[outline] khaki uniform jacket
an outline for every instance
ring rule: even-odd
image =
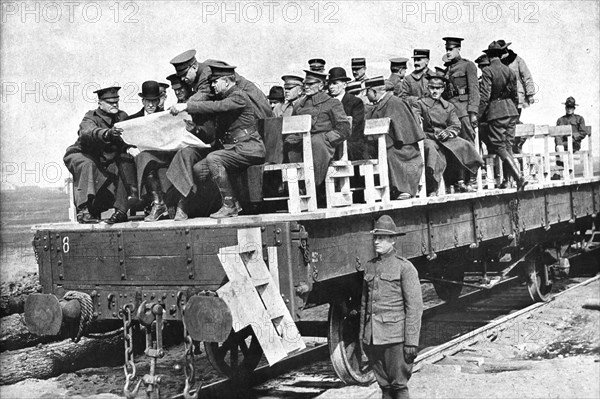
[[[320,92],[310,97],[303,97],[295,101],[293,115],[311,115],[312,119],[311,135],[324,133],[326,138],[331,144],[334,147],[346,140],[351,136],[351,127],[346,114],[340,101],[331,97],[324,92]]]
[[[515,74],[517,78],[518,104],[518,108],[525,108],[530,105],[526,97],[535,95],[536,89],[531,73],[523,59],[511,50],[508,50],[508,57],[501,59],[502,63],[510,68]]]
[[[417,100],[421,98],[430,95],[427,87],[428,81],[425,77],[433,73],[427,66],[421,73],[417,74],[414,72],[406,76],[402,83],[400,97],[408,100],[412,104],[416,103]]]
[[[516,77],[513,71],[496,58],[491,60],[490,65],[482,71],[481,92],[481,96],[478,115],[479,120],[491,121],[510,116],[518,116],[517,106],[518,100]]]
[[[565,115],[559,118],[556,123],[557,126],[566,125],[571,126],[573,139],[574,141],[579,142],[586,137],[587,133],[585,122],[583,117],[574,113],[573,115]]]
[[[423,303],[420,283],[417,270],[412,263],[396,254],[395,249],[389,253],[381,255],[367,262],[364,269],[363,286],[361,309],[360,336],[364,344],[371,345],[379,345],[401,343],[411,346],[418,346],[421,326],[421,319],[423,311]]]
[[[471,61],[458,57],[449,64],[446,74],[446,77],[455,85],[459,92],[456,96],[452,97],[449,101],[456,107],[457,113],[459,118],[467,116],[469,112],[477,113],[479,108],[480,96],[477,73],[477,66]]]
[[[187,112],[191,115],[198,114],[203,115],[214,116],[216,124],[216,138],[224,142],[223,147],[226,149],[235,148],[236,152],[246,156],[264,158],[266,151],[261,137],[256,128],[256,118],[254,108],[247,94],[239,88],[236,84],[222,95],[222,99],[215,101],[198,101],[191,98],[187,104]],[[235,143],[226,143],[226,133],[237,134],[245,130],[248,134]]]

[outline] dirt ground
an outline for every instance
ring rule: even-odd
[[[411,398],[600,398],[600,311],[581,308],[588,301],[600,301],[600,282],[596,281],[588,285],[566,293],[556,298],[553,302],[530,313],[516,318],[490,342],[486,341],[474,344],[464,351],[433,365],[427,365],[413,375],[409,383]],[[381,397],[377,384],[367,387],[346,387],[329,390],[318,398],[362,399]]]

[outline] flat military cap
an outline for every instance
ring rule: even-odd
[[[507,49],[512,43],[513,42],[508,42],[508,43],[503,40],[498,40],[497,42],[503,49]]]
[[[304,81],[304,78],[300,76],[291,74],[287,74],[289,75],[284,75],[280,78],[284,81],[284,88],[288,88],[289,89],[298,86],[302,86]]]
[[[122,87],[112,86],[111,86],[94,91],[94,93],[98,95],[99,100],[114,99],[119,99],[118,90]]]
[[[160,87],[158,82],[154,81],[145,81],[142,85],[142,92],[137,94],[142,98],[148,100],[157,100],[160,96]]]
[[[358,69],[366,67],[366,59],[364,58],[352,58],[351,61],[351,68],[354,69]]]
[[[164,90],[165,90],[170,87],[170,85],[166,83],[160,82],[158,83],[160,88]]]
[[[311,70],[316,71],[323,72],[326,64],[325,60],[320,58],[313,58],[308,61],[310,71]]]
[[[439,67],[435,67],[435,71],[433,71],[424,77],[428,80],[435,79],[439,79],[445,82],[448,82],[448,80],[445,76],[445,69]]]
[[[412,58],[430,58],[430,50],[428,49],[414,49]]]
[[[489,44],[488,48],[483,50],[483,52],[489,56],[495,54],[500,54],[502,53],[504,49],[497,41],[494,41]]]
[[[269,94],[267,98],[270,100],[283,102],[285,100],[283,87],[279,86],[274,86],[270,88]]]
[[[214,81],[222,77],[227,76],[235,75],[235,70],[236,66],[216,64],[212,64],[210,65],[209,65],[211,69],[211,74],[209,78],[209,81]]]
[[[362,83],[363,82],[351,82],[347,84],[346,88],[346,92],[352,94],[358,94],[363,90]]]
[[[450,48],[457,47],[461,47],[461,43],[464,39],[463,38],[453,37],[445,37],[441,39],[445,41],[446,41],[446,47],[452,47]]]
[[[175,68],[178,75],[181,75],[186,72],[188,68],[196,62],[195,54],[196,56],[196,50],[188,50],[184,52],[173,58],[170,62]]]
[[[328,82],[339,81],[347,82],[351,80],[353,80],[352,79],[348,77],[344,68],[340,67],[334,67],[329,70],[329,73]]]
[[[476,59],[473,61],[481,67],[482,66],[490,65],[490,62],[488,57],[486,54],[482,54]]]
[[[176,90],[182,87],[182,83],[180,77],[176,74],[170,74],[166,79],[170,81],[173,89]]]
[[[407,68],[407,62],[409,61],[408,58],[400,57],[398,58],[393,58],[389,60],[392,68],[396,67],[401,68]]]
[[[322,72],[307,70],[303,70],[306,74],[304,81],[305,84],[308,83],[323,82],[324,84],[327,78],[327,74]]]
[[[371,78],[364,81],[365,85],[365,88],[369,89],[370,88],[385,86],[386,83],[384,78],[382,77],[384,76],[380,76],[372,78]]]
[[[383,215],[375,222],[374,229],[370,233],[374,235],[397,236],[403,236],[406,234],[397,231],[396,225],[392,218],[388,215]]]
[[[574,98],[575,97],[569,96],[563,104],[568,107],[574,107],[578,106]]]

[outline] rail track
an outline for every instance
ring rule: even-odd
[[[548,304],[556,297],[566,292],[598,280],[600,276],[590,278],[577,277],[564,280],[555,286],[556,291],[551,301],[533,303],[524,284],[516,277],[508,280],[490,290],[477,290],[461,295],[455,302],[437,304],[429,307],[424,310],[420,345],[423,349],[415,361],[414,372],[427,364],[435,363],[464,349],[482,340],[493,340],[512,319]],[[343,383],[339,381],[329,363],[327,343],[322,339],[313,347],[286,359],[273,367],[264,366],[257,369],[250,380],[242,384],[224,379],[210,383],[202,387],[199,394],[199,398],[313,398],[329,389],[343,387]],[[173,398],[184,398],[181,394]]]

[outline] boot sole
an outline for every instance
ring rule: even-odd
[[[166,211],[160,215],[155,219],[148,219],[147,217],[143,220],[146,222],[152,222],[169,219],[169,216],[168,211]]]

